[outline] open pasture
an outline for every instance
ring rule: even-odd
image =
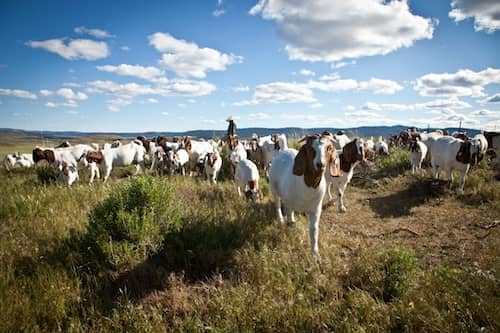
[[[150,332],[171,331],[216,332],[261,331],[302,332],[311,331],[359,332],[412,331],[441,332],[472,331],[496,332],[500,330],[500,227],[500,186],[486,165],[475,166],[468,176],[464,194],[459,195],[431,184],[429,169],[423,175],[411,176],[406,151],[399,150],[376,162],[366,174],[358,173],[349,186],[345,200],[348,211],[341,215],[335,205],[324,209],[320,225],[321,262],[316,262],[310,254],[308,224],[305,217],[299,215],[295,226],[281,226],[277,221],[266,181],[260,178],[265,200],[255,205],[237,197],[233,182],[225,180],[214,186],[198,178],[145,176],[122,178],[130,173],[120,169],[108,183],[96,182],[88,186],[88,170],[82,171],[81,180],[70,188],[51,183],[40,183],[35,170],[0,171],[0,332],[25,331],[64,332],[97,331]],[[38,141],[3,144],[1,150],[28,152]]]

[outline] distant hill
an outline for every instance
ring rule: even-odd
[[[28,131],[16,129],[0,128],[0,135],[26,136],[35,138],[56,139],[64,139],[79,138],[91,136],[134,138],[140,135],[151,137],[161,135],[169,137],[174,136],[189,136],[208,139],[208,138],[221,137],[226,134],[226,130],[193,130],[182,132],[172,132],[168,131],[162,132],[90,132],[64,131]],[[409,127],[408,126],[398,125],[393,126],[368,126],[352,128],[333,128],[329,127],[319,128],[300,128],[296,127],[276,128],[237,128],[237,134],[242,138],[250,138],[254,133],[259,136],[263,136],[275,133],[283,133],[289,137],[301,137],[306,134],[320,133],[326,130],[335,133],[340,130],[345,131],[348,136],[353,136],[368,137],[372,136],[376,137],[380,136],[387,137]],[[480,132],[479,130],[462,128],[461,130],[472,136]],[[458,130],[458,128],[445,128],[451,133]],[[430,128],[431,132],[435,128]],[[426,128],[421,130],[427,130]]]

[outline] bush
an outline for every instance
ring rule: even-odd
[[[414,279],[417,262],[413,252],[401,249],[396,249],[387,251],[372,259],[365,257],[357,258],[354,263],[350,273],[347,277],[347,288],[358,288],[367,291],[373,296],[386,302],[390,302],[402,296],[404,292],[408,289]]]
[[[168,179],[160,179],[147,176],[142,176],[129,179],[105,200],[99,204],[91,211],[88,226],[88,237],[94,241],[107,262],[115,266],[126,265],[143,260],[160,249],[166,233],[170,231],[178,230],[180,226],[180,209],[174,202],[171,186]]]
[[[398,149],[396,150],[392,150],[389,155],[384,157],[377,161],[377,166],[383,175],[395,176],[404,173],[404,171],[411,169],[411,165],[410,154],[408,150],[402,149]]]
[[[49,166],[46,166],[42,167],[37,167],[36,170],[37,178],[40,183],[44,184],[48,184],[56,182],[59,174],[59,170],[55,168]]]

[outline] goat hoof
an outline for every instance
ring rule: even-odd
[[[342,213],[346,213],[347,210],[345,206],[343,206],[339,208],[339,212]]]

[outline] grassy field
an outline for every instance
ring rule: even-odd
[[[320,263],[311,257],[306,217],[300,215],[295,226],[281,226],[277,223],[265,180],[261,180],[266,200],[255,206],[237,197],[233,183],[226,181],[214,186],[195,178],[144,176],[119,178],[128,172],[121,171],[111,182],[88,185],[88,170],[83,171],[82,180],[69,189],[53,183],[41,183],[35,170],[0,171],[0,332],[82,332],[150,332],[175,331],[198,332],[324,332],[500,332],[500,185],[486,165],[473,169],[466,182],[464,195],[459,195],[430,183],[430,172],[417,176],[410,176],[406,151],[395,151],[390,157],[376,162],[367,174],[358,174],[344,196],[348,212],[340,215],[334,205],[323,210],[320,226]],[[0,152],[27,151],[37,142],[8,142]]]

